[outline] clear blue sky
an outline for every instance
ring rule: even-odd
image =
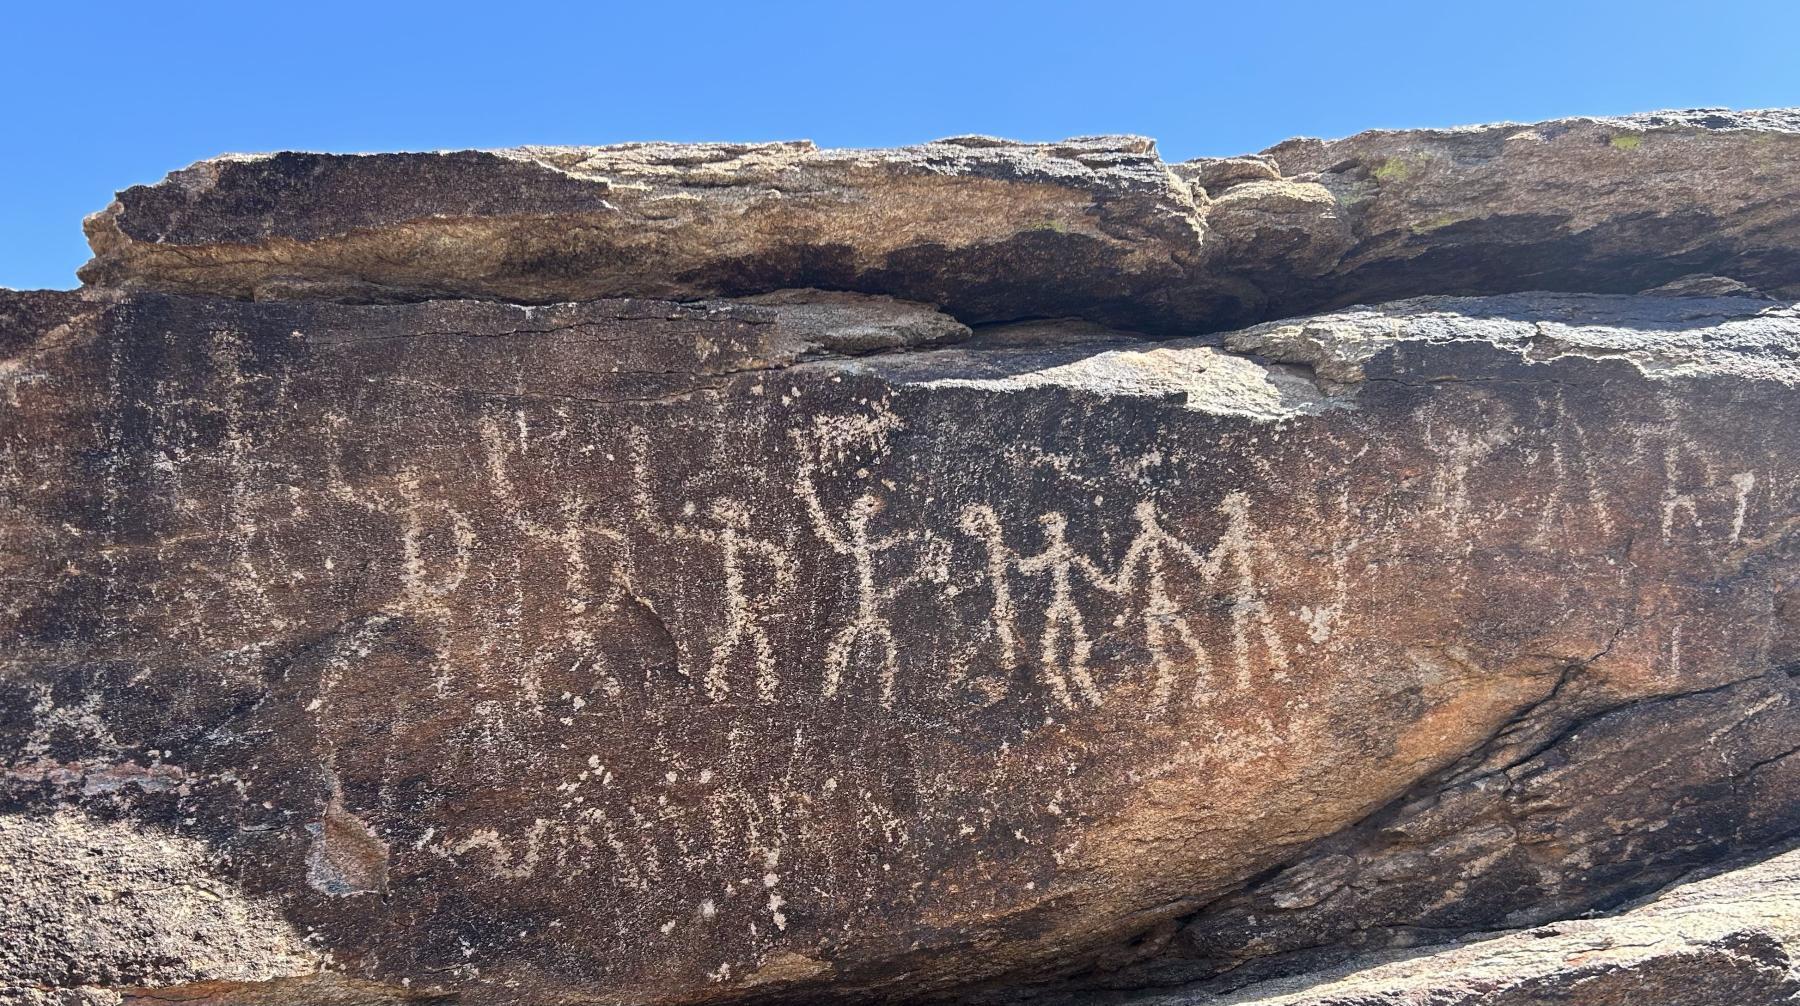
[[[216,153],[291,148],[342,151],[665,140],[810,138],[824,145],[892,145],[973,131],[1036,140],[1103,131],[1156,136],[1166,159],[1254,151],[1290,135],[1338,136],[1366,128],[1530,119],[1700,105],[1759,107],[1800,103],[1800,1],[1639,2],[1187,2],[778,2],[392,3],[325,0],[113,3],[10,0],[0,22],[0,286],[67,288],[86,253],[78,222],[121,188]]]

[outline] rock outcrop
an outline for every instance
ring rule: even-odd
[[[1038,145],[967,136],[893,151],[819,150],[805,143],[617,146],[343,156],[288,153],[203,161],[155,185],[132,187],[87,224],[96,255],[82,276],[104,286],[261,299],[413,300],[453,295],[536,303],[623,296],[693,299],[801,287],[883,293],[940,306],[968,323],[1065,315],[1186,334],[1363,302],[1432,294],[1491,294],[1533,289],[1631,293],[1691,274],[1721,274],[1763,290],[1800,294],[1800,113],[1708,111],[1443,130],[1366,133],[1340,141],[1292,140],[1253,157],[1164,164],[1143,137],[1101,137]]]
[[[0,901],[0,993],[28,1002],[663,1003],[756,1000],[1090,1001],[1168,993],[1183,1002],[1267,1000],[1272,982],[1503,928],[1558,927],[1391,964],[1303,1002],[1386,1003],[1481,986],[1495,951],[1522,945],[1506,1002],[1588,973],[1567,960],[1611,927],[1658,929],[1696,904],[1715,953],[1767,963],[1786,951],[1788,900],[1742,905],[1726,879],[1593,923],[1708,865],[1769,854],[1800,834],[1800,439],[1800,261],[1800,134],[1792,113],[1693,113],[1291,142],[1255,157],[1164,166],[1144,140],[1030,146],[967,138],[890,152],[672,145],[425,155],[225,157],[130,191],[88,224],[97,254],[80,292],[0,292]],[[1590,1003],[1700,965],[1658,945],[1610,956]],[[1743,989],[1787,988],[1756,962]],[[1791,879],[1785,858],[1736,877]]]

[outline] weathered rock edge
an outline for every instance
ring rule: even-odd
[[[1714,291],[1745,288],[1800,297],[1800,111],[1702,110],[1447,129],[1368,132],[1336,141],[1293,139],[1256,155],[1165,164],[1142,137],[1095,137],[1039,145],[968,136],[892,150],[819,150],[808,144],[647,144],[374,155],[283,154],[218,157],[129,190],[86,223],[94,258],[80,273],[91,285],[248,298],[373,302],[461,297],[540,303],[624,296],[686,300],[807,287],[887,294],[939,306],[966,323],[1068,314],[1163,334],[1193,334],[1340,306],[1429,294],[1495,294],[1529,289],[1629,293],[1703,274]]]
[[[1515,933],[1491,934],[1432,951],[1395,952],[1363,959],[1337,970],[1265,983],[1228,997],[1179,993],[1133,999],[1133,1006],[1410,1006],[1421,1002],[1439,1006],[1643,1006],[1784,1006],[1800,999],[1800,852],[1788,851],[1765,860],[1679,883],[1611,917],[1569,919]]]
[[[1,707],[0,866],[32,881],[0,950],[23,995],[199,996],[280,1003],[311,995],[462,996],[466,1002],[693,1002],[753,995],[906,998],[1063,966],[1218,912],[1199,932],[1238,961],[1269,954],[1231,943],[1235,895],[1298,914],[1255,935],[1280,953],[1376,879],[1400,878],[1380,911],[1414,913],[1435,865],[1452,864],[1483,912],[1528,911],[1543,892],[1485,868],[1521,834],[1589,863],[1555,888],[1567,906],[1615,898],[1648,851],[1668,870],[1792,833],[1798,806],[1789,668],[1800,660],[1796,309],[1749,299],[1558,296],[1422,300],[1255,327],[1208,345],[1051,322],[973,330],[927,307],[882,298],[790,292],[748,302],[603,301],[532,308],[457,300],[379,307],[90,292],[0,295],[0,555]],[[1662,709],[1691,823],[1658,830],[1636,787],[1599,787],[1580,767],[1632,764],[1619,748]],[[189,922],[170,934],[129,909],[158,899]],[[112,848],[130,869],[96,880],[93,859]],[[122,915],[143,926],[96,933],[91,920]]]

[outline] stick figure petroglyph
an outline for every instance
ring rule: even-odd
[[[1152,693],[1153,708],[1159,712],[1167,708],[1180,670],[1172,643],[1177,643],[1191,655],[1195,672],[1194,701],[1202,700],[1211,681],[1212,659],[1170,589],[1167,559],[1177,558],[1229,603],[1237,688],[1251,685],[1252,636],[1263,645],[1271,664],[1286,665],[1288,651],[1262,594],[1260,568],[1267,564],[1266,547],[1255,536],[1246,495],[1236,492],[1227,495],[1216,508],[1225,522],[1213,547],[1203,554],[1163,527],[1155,503],[1144,499],[1133,509],[1139,530],[1123,557],[1116,578],[1100,587],[1126,596],[1136,588],[1140,573],[1143,578],[1142,626],[1156,676]]]
[[[1225,525],[1202,573],[1205,580],[1216,583],[1229,571],[1234,575],[1234,584],[1226,594],[1233,626],[1233,648],[1237,671],[1236,686],[1241,689],[1251,685],[1251,637],[1253,633],[1262,644],[1271,663],[1277,666],[1286,666],[1288,653],[1273,616],[1262,596],[1263,586],[1258,570],[1273,563],[1268,546],[1259,540],[1250,516],[1248,498],[1239,491],[1226,496],[1219,504],[1219,512],[1225,519]]]
[[[1602,536],[1610,536],[1614,530],[1614,521],[1607,505],[1603,476],[1597,472],[1595,458],[1602,456],[1593,447],[1587,430],[1568,406],[1565,392],[1559,388],[1552,397],[1538,399],[1540,414],[1536,425],[1548,433],[1547,456],[1556,490],[1542,494],[1540,519],[1536,531],[1540,539],[1549,540],[1585,509]],[[1577,493],[1586,500],[1585,508],[1573,502]]]
[[[719,496],[708,505],[709,526],[678,521],[666,522],[657,519],[650,495],[645,443],[640,436],[632,441],[634,501],[639,518],[654,536],[667,540],[700,541],[717,547],[722,575],[724,627],[722,635],[712,646],[703,684],[708,697],[716,701],[730,696],[729,672],[731,663],[747,650],[754,665],[758,701],[773,702],[780,684],[774,647],[766,625],[775,603],[791,590],[796,574],[792,558],[778,546],[752,534],[748,509],[739,501]],[[758,603],[748,592],[748,567],[758,559],[773,578],[772,591]],[[697,511],[690,502],[682,508],[685,517]]]
[[[447,602],[472,572],[477,538],[473,522],[447,500],[427,492],[418,468],[410,464],[400,465],[389,490],[361,484],[347,475],[342,464],[344,449],[336,428],[346,420],[336,414],[327,414],[324,455],[326,492],[330,499],[354,506],[372,515],[393,517],[400,522],[401,594],[410,611],[436,613],[445,623],[450,620]],[[448,568],[434,574],[427,553],[427,540],[433,530],[447,530],[450,549]],[[440,523],[426,519],[434,512],[443,519]]]
[[[576,494],[567,494],[558,507],[562,520],[559,525],[547,524],[533,517],[523,502],[524,497],[511,475],[511,452],[506,438],[498,423],[491,417],[484,417],[480,424],[488,477],[498,498],[513,503],[506,511],[506,517],[521,535],[560,549],[564,556],[566,591],[565,606],[571,616],[579,616],[588,610],[593,599],[590,595],[593,589],[589,542],[596,538],[615,548],[626,546],[626,537],[613,528],[586,520],[587,503]],[[615,583],[608,596],[617,595]],[[582,632],[571,623],[571,633]],[[521,414],[519,424],[525,425]]]
[[[1016,608],[1009,581],[1011,572],[1049,577],[1050,595],[1040,647],[1043,681],[1065,708],[1076,708],[1078,697],[1097,707],[1103,701],[1088,666],[1092,645],[1076,596],[1079,582],[1116,597],[1140,596],[1137,612],[1153,667],[1152,706],[1158,713],[1169,706],[1181,673],[1183,650],[1194,672],[1193,701],[1200,701],[1214,683],[1212,657],[1178,600],[1172,571],[1178,562],[1228,604],[1238,688],[1250,685],[1253,643],[1260,642],[1272,665],[1285,665],[1288,652],[1262,594],[1261,570],[1271,560],[1253,532],[1246,496],[1232,492],[1217,507],[1225,523],[1212,547],[1203,553],[1166,528],[1153,501],[1144,500],[1133,509],[1138,529],[1113,576],[1075,549],[1067,540],[1067,518],[1055,511],[1038,517],[1045,544],[1037,555],[1019,557],[1007,546],[995,511],[982,504],[964,508],[961,529],[984,542],[988,552],[988,574],[993,586],[992,616],[1001,645],[1003,665],[1014,666],[1019,646]]]
[[[1001,648],[1001,666],[1009,671],[1017,667],[1020,642],[1017,627],[1016,609],[1011,594],[1009,572],[1013,557],[1005,542],[998,516],[992,508],[984,504],[974,504],[964,508],[960,520],[960,527],[965,533],[982,541],[988,551],[987,571],[992,593],[992,617]]]
[[[1148,499],[1140,501],[1133,512],[1140,530],[1123,556],[1114,589],[1123,595],[1132,592],[1141,574],[1143,581],[1143,603],[1140,611],[1146,646],[1150,652],[1155,676],[1152,694],[1152,709],[1159,713],[1167,709],[1176,683],[1179,667],[1170,643],[1177,643],[1191,655],[1195,676],[1193,695],[1198,702],[1210,682],[1211,662],[1205,646],[1201,643],[1170,589],[1167,574],[1167,557],[1173,554],[1204,574],[1215,567],[1214,562],[1162,527],[1154,503]]]
[[[1062,513],[1048,512],[1037,518],[1046,545],[1038,555],[1016,559],[1015,567],[1027,575],[1047,574],[1051,587],[1051,599],[1045,614],[1045,628],[1039,644],[1047,681],[1058,699],[1066,707],[1075,708],[1067,680],[1055,670],[1066,633],[1068,641],[1062,664],[1084,699],[1097,708],[1102,705],[1102,698],[1088,670],[1092,646],[1083,618],[1074,598],[1074,586],[1077,574],[1100,589],[1112,589],[1112,583],[1094,563],[1071,546],[1066,539],[1067,519]]]
[[[876,554],[916,538],[911,532],[871,536],[870,523],[883,507],[878,496],[865,492],[852,502],[843,517],[843,530],[838,530],[823,505],[813,478],[815,467],[809,460],[799,468],[795,487],[805,506],[816,533],[835,553],[851,558],[856,575],[857,609],[851,620],[833,638],[826,651],[826,671],[823,691],[826,696],[836,696],[860,642],[874,647],[879,654],[880,703],[891,709],[895,695],[898,663],[898,648],[883,607],[897,595],[898,586],[880,589],[876,586]]]
[[[556,502],[555,517],[547,520],[534,516],[530,495],[513,478],[514,439],[508,436],[499,420],[489,414],[479,422],[487,478],[494,496],[509,503],[501,513],[521,537],[552,547],[561,554],[564,574],[562,636],[577,655],[575,667],[590,660],[597,626],[617,609],[627,591],[629,542],[624,534],[590,517],[591,507],[579,488],[563,490]],[[536,652],[527,658],[520,678],[524,695],[535,705],[540,699],[541,668],[550,655]],[[517,605],[524,608],[524,549],[509,549]],[[527,424],[523,412],[515,412],[518,457],[527,453]],[[593,557],[610,560],[602,570],[594,569]],[[549,461],[541,461],[538,466],[541,471]]]
[[[1066,538],[1067,517],[1059,513],[1046,513],[1039,518],[1046,546],[1037,556],[1018,557],[1006,544],[996,513],[984,504],[965,507],[960,519],[963,531],[981,539],[988,550],[988,569],[993,588],[993,616],[1002,647],[1002,661],[1005,666],[1015,666],[1019,639],[1009,581],[1011,568],[1028,575],[1047,575],[1052,595],[1045,613],[1045,626],[1040,641],[1041,675],[1057,701],[1068,709],[1078,706],[1068,681],[1072,678],[1083,699],[1097,707],[1103,702],[1087,667],[1092,647],[1084,620],[1074,598],[1076,575],[1103,589],[1112,590],[1112,583],[1095,564],[1075,551]]]
[[[722,564],[726,623],[724,636],[714,648],[705,683],[709,696],[718,699],[730,693],[727,679],[729,662],[746,645],[753,651],[759,702],[773,702],[779,685],[774,650],[765,626],[766,610],[753,603],[746,589],[745,557],[761,558],[774,575],[774,592],[767,600],[771,602],[790,591],[794,578],[793,564],[787,554],[774,544],[751,535],[748,510],[737,500],[719,498],[710,503],[708,511],[717,528],[698,527],[681,523],[670,524],[674,535],[712,543],[718,546]]]

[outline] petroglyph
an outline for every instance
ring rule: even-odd
[[[1017,610],[1011,595],[1010,570],[1015,558],[1006,545],[998,516],[992,508],[984,504],[972,504],[964,508],[960,516],[959,525],[963,532],[980,540],[985,547],[987,583],[992,596],[991,623],[1001,647],[1001,666],[1008,670],[1017,667],[1021,645],[1017,623]]]
[[[517,851],[493,829],[480,829],[457,841],[442,843],[434,848],[438,854],[447,857],[463,856],[478,851],[486,851],[488,859],[488,867],[500,876],[514,880],[522,880],[533,876],[537,872],[544,838],[552,823],[540,818],[528,827],[518,841],[523,848]]]
[[[1142,578],[1140,619],[1155,674],[1151,700],[1153,713],[1166,711],[1184,665],[1179,653],[1185,652],[1193,678],[1192,693],[1194,701],[1202,701],[1212,683],[1212,662],[1207,649],[1194,630],[1169,581],[1168,562],[1171,556],[1181,559],[1205,578],[1208,572],[1217,572],[1215,563],[1163,528],[1154,503],[1146,498],[1136,505],[1133,513],[1140,529],[1123,557],[1113,588],[1122,593],[1133,592]]]
[[[1266,587],[1264,572],[1278,567],[1281,562],[1276,549],[1258,536],[1251,518],[1247,495],[1233,491],[1222,500],[1218,509],[1225,522],[1217,543],[1201,570],[1204,581],[1215,582],[1229,572],[1234,574],[1231,586],[1226,593],[1232,625],[1233,654],[1237,670],[1235,685],[1240,688],[1250,688],[1256,667],[1253,656],[1254,645],[1260,642],[1266,657],[1266,666],[1280,674],[1289,664],[1289,655],[1275,618],[1262,593]]]
[[[1088,668],[1092,645],[1081,611],[1074,598],[1077,577],[1103,589],[1109,584],[1097,564],[1075,551],[1066,539],[1067,519],[1062,513],[1050,512],[1038,517],[1045,547],[1037,555],[1014,558],[1014,567],[1028,575],[1044,574],[1051,584],[1051,597],[1044,614],[1044,626],[1040,642],[1041,671],[1057,700],[1068,709],[1076,706],[1068,684],[1070,678],[1084,700],[1096,707],[1104,703]]]
[[[1730,479],[1736,492],[1736,499],[1731,522],[1730,540],[1735,543],[1742,539],[1750,504],[1750,497],[1756,486],[1756,475],[1754,471],[1746,471],[1734,474]]]
[[[473,525],[460,509],[444,498],[426,493],[419,469],[409,465],[401,468],[394,484],[399,505],[397,509],[406,523],[402,541],[406,599],[409,605],[429,611],[434,602],[453,593],[461,586],[471,569],[476,538]],[[433,575],[425,555],[425,542],[431,530],[447,527],[451,547],[446,569]],[[431,520],[432,515],[440,516],[441,522]]]
[[[1662,457],[1665,491],[1662,503],[1661,536],[1664,543],[1672,543],[1679,517],[1696,530],[1703,526],[1696,497],[1692,493],[1681,491],[1682,479],[1680,472],[1680,452],[1678,447],[1671,443],[1663,448]]]
[[[588,658],[599,625],[612,614],[629,590],[626,586],[630,565],[630,540],[628,535],[598,519],[579,485],[565,487],[556,503],[554,524],[537,519],[512,476],[514,442],[522,456],[528,447],[527,423],[522,410],[514,410],[512,419],[517,436],[509,437],[497,417],[485,414],[479,422],[487,473],[495,499],[510,504],[497,507],[522,537],[545,544],[561,555],[564,572],[564,636],[579,662]],[[595,569],[595,557],[606,561],[605,573]]]
[[[1445,423],[1435,410],[1427,410],[1424,431],[1426,445],[1437,456],[1428,493],[1433,511],[1440,516],[1450,534],[1459,534],[1470,515],[1472,501],[1470,481],[1473,470],[1509,437],[1510,421],[1497,416],[1492,425],[1478,430],[1470,430],[1453,423]]]
[[[698,541],[715,547],[719,558],[722,625],[718,639],[712,644],[702,683],[706,694],[717,702],[732,695],[730,680],[732,663],[749,657],[758,702],[775,703],[780,683],[776,650],[768,624],[779,602],[794,586],[795,566],[786,549],[752,533],[751,515],[742,501],[722,496],[714,498],[706,507],[710,525],[661,518],[651,497],[646,438],[638,434],[631,441],[634,504],[639,522],[654,536],[668,540]],[[748,567],[758,561],[772,574],[773,591],[766,595],[753,596],[748,587]],[[698,509],[692,501],[682,505],[682,516],[692,518]]]
[[[510,475],[511,441],[494,416],[486,415],[478,420],[487,472],[498,498],[517,503],[508,512],[511,523],[523,536],[556,547],[564,557],[568,613],[572,616],[581,615],[591,602],[590,566],[584,541],[584,531],[618,542],[624,536],[609,528],[582,526],[580,498],[571,492],[562,504],[564,521],[560,527],[549,526],[535,519]],[[524,426],[523,412],[516,412],[516,421],[522,430]]]
[[[1167,710],[1182,673],[1192,674],[1192,701],[1203,701],[1214,686],[1214,659],[1189,615],[1196,607],[1178,597],[1177,580],[1188,580],[1196,591],[1212,590],[1221,600],[1230,620],[1235,689],[1249,688],[1257,666],[1253,652],[1260,643],[1270,667],[1283,667],[1289,655],[1275,616],[1263,597],[1265,572],[1281,562],[1274,549],[1256,536],[1244,494],[1231,492],[1215,508],[1223,526],[1204,553],[1167,529],[1153,500],[1143,499],[1132,510],[1138,529],[1112,574],[1068,542],[1069,519],[1060,512],[1046,512],[1037,519],[1044,547],[1034,555],[1018,555],[1008,544],[993,508],[977,503],[962,510],[961,528],[984,544],[992,599],[991,618],[1008,667],[1015,663],[1022,643],[1010,577],[1014,573],[1045,578],[1050,588],[1038,642],[1039,672],[1055,700],[1065,708],[1104,704],[1103,691],[1096,683],[1089,666],[1093,645],[1081,601],[1093,591],[1128,599],[1152,663],[1151,709],[1158,714]],[[1175,577],[1170,559],[1177,560],[1188,576]]]
[[[890,708],[894,705],[900,650],[883,608],[895,595],[898,587],[877,585],[876,560],[879,553],[919,539],[918,533],[871,534],[870,524],[883,510],[881,499],[872,493],[859,494],[841,517],[841,530],[826,511],[814,481],[816,469],[810,457],[800,463],[795,489],[803,502],[815,533],[836,554],[850,559],[854,573],[857,608],[847,623],[834,635],[825,652],[825,670],[822,691],[828,698],[837,695],[858,652],[870,652],[876,657],[881,705]],[[797,434],[794,442],[803,453],[808,448]]]
[[[1546,494],[1541,502],[1541,514],[1538,528],[1541,539],[1548,541],[1565,527],[1567,522],[1585,512],[1602,536],[1610,536],[1615,530],[1614,518],[1608,505],[1606,490],[1598,470],[1592,438],[1574,410],[1569,407],[1566,390],[1558,389],[1555,395],[1539,401],[1540,423],[1549,435],[1548,460],[1558,492]]]

